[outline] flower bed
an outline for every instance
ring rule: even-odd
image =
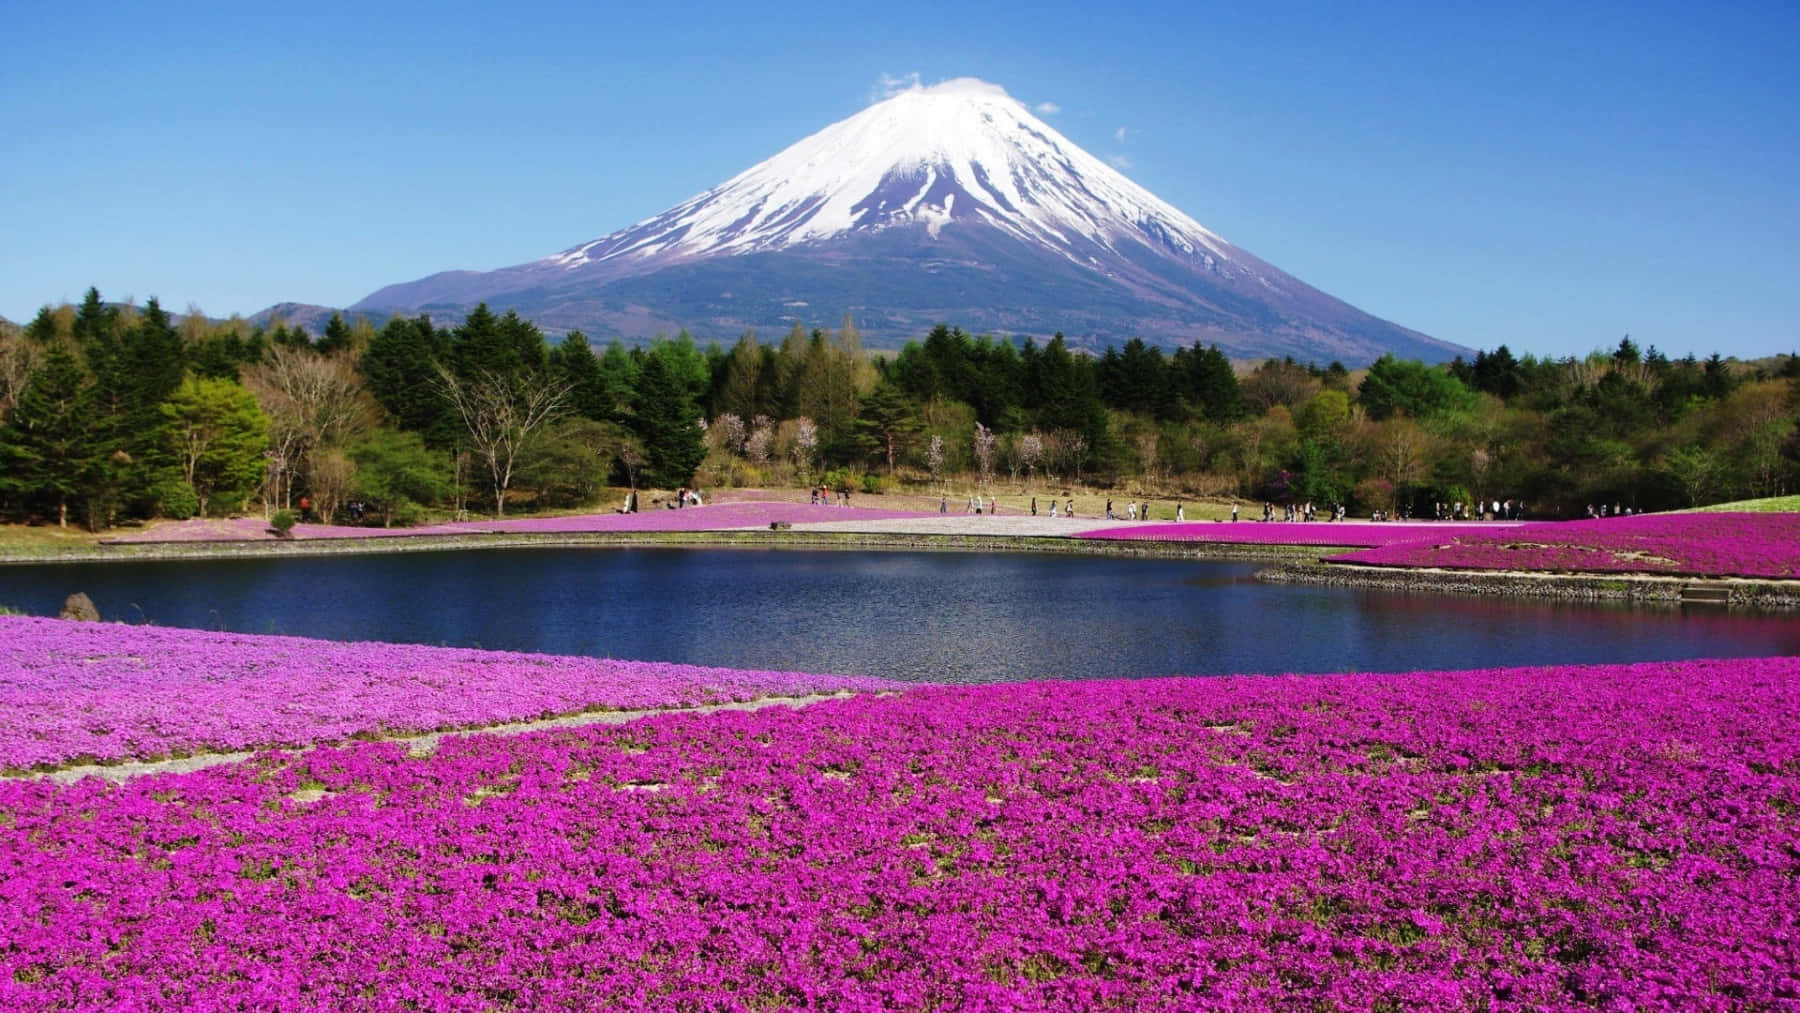
[[[25,769],[87,761],[119,761],[207,751],[229,751],[368,735],[478,726],[593,710],[659,708],[890,685],[880,680],[377,643],[354,643],[0,616],[0,769]]]
[[[1435,567],[1494,570],[1649,573],[1688,576],[1727,576],[1800,579],[1800,514],[1766,513],[1684,513],[1643,515],[1559,523],[1535,523],[1505,531],[1460,532],[1448,540],[1438,537],[1332,557],[1331,562],[1400,567]]]
[[[1268,523],[1255,521],[1215,522],[1198,521],[1182,523],[1142,523],[1080,532],[1076,537],[1109,540],[1142,540],[1236,544],[1325,546],[1382,546],[1431,537],[1440,537],[1453,532],[1486,531],[1517,526],[1506,522],[1487,523],[1465,522],[1395,522],[1391,523],[1347,522]]]
[[[514,533],[582,533],[707,531],[768,527],[774,521],[796,524],[821,521],[878,520],[921,516],[920,512],[859,507],[838,508],[801,502],[764,501],[727,503],[680,509],[647,509],[635,514],[611,513],[456,522],[404,528],[388,528],[297,523],[292,530],[294,540],[351,539]],[[266,522],[251,517],[226,520],[198,519],[164,524],[106,539],[110,542],[124,543],[273,541],[277,538]]]
[[[437,1009],[1433,1009],[1774,1009],[1800,1001],[1800,748],[1788,731],[1800,717],[1800,660],[1781,659],[1376,675],[946,687],[750,714],[666,715],[625,726],[452,738],[430,759],[408,759],[396,744],[363,743],[112,785],[0,782],[0,937],[0,1007],[19,1010],[411,1007]]]

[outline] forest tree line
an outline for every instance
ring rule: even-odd
[[[1213,347],[1164,352],[1136,339],[1096,357],[1071,351],[1059,335],[1041,345],[937,328],[893,354],[867,354],[850,319],[834,331],[796,326],[776,342],[747,333],[730,347],[699,346],[687,335],[597,349],[577,331],[553,343],[529,320],[479,306],[455,327],[399,316],[378,327],[336,316],[317,336],[275,320],[263,326],[107,303],[91,288],[80,306],[47,307],[23,327],[0,331],[0,518],[81,525],[98,532],[123,521],[292,510],[303,501],[315,516],[406,525],[431,514],[590,507],[620,487],[668,490],[682,486],[852,484],[862,491],[1111,488],[1163,497],[1224,498],[1430,515],[1432,503],[1522,501],[1534,516],[1577,516],[1596,503],[1653,511],[1790,492],[1800,474],[1800,358],[1787,354],[1755,363],[1668,357],[1623,338],[1612,351],[1559,359],[1515,356],[1504,346],[1438,366],[1386,356],[1364,369],[1281,360],[1235,365]]]

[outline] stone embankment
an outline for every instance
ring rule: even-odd
[[[1258,571],[1258,579],[1275,583],[1298,583],[1430,593],[1448,593],[1566,600],[1608,600],[1647,604],[1784,609],[1800,608],[1800,581],[1784,581],[1660,576],[1636,574],[1569,574],[1378,567],[1326,563],[1295,563]]]

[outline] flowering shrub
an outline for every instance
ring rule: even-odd
[[[1252,521],[1231,522],[1149,523],[1103,528],[1081,532],[1075,537],[1112,540],[1142,540],[1236,544],[1346,546],[1382,546],[1455,532],[1488,531],[1515,526],[1503,523],[1448,522],[1414,523],[1319,522],[1315,523],[1267,523]]]
[[[123,784],[0,781],[0,1006],[11,1010],[308,1008],[553,1009],[1737,1010],[1800,1003],[1800,747],[1788,732],[1800,715],[1800,659],[1776,659],[1380,675],[1025,684],[930,689],[749,714],[667,715],[623,726],[453,738],[424,760],[388,743],[360,743]]]
[[[1461,531],[1448,539],[1438,537],[1338,556],[1330,561],[1366,565],[1583,572],[1639,572],[1677,575],[1800,578],[1800,514],[1760,513],[1685,513],[1641,515],[1560,523],[1535,523],[1504,531]]]
[[[87,760],[114,761],[207,751],[228,751],[376,734],[472,727],[593,710],[679,707],[764,696],[890,686],[879,680],[378,643],[354,643],[0,616],[0,769],[21,769]]]

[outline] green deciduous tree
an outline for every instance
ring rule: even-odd
[[[199,513],[204,516],[212,505],[227,504],[234,510],[256,491],[263,477],[268,424],[254,396],[236,383],[208,378],[188,378],[159,409],[164,422],[159,431],[164,447],[177,460],[185,486],[193,493]]]
[[[384,528],[404,519],[417,507],[439,501],[447,495],[450,487],[450,466],[441,454],[428,448],[418,434],[382,428],[372,431],[367,439],[350,447],[347,453],[356,466],[353,484],[357,496],[368,502],[382,518]]]
[[[1448,412],[1469,409],[1475,403],[1470,391],[1448,372],[1414,360],[1400,360],[1385,354],[1373,364],[1359,389],[1358,400],[1369,418],[1379,421],[1398,413],[1417,419],[1429,419]]]

